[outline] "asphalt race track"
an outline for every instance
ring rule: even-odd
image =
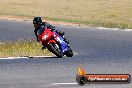
[[[60,58],[53,57],[49,58],[33,58],[11,59],[1,59],[0,62],[0,88],[130,88],[132,87],[132,83],[128,84],[88,84],[83,86],[79,86],[76,82],[75,77],[76,77],[77,69],[81,64],[87,72],[88,73],[92,73],[99,74],[97,73],[106,74],[111,74],[109,73],[118,74],[128,74],[132,75],[132,31],[112,30],[98,29],[94,28],[82,27],[69,26],[55,25],[57,29],[60,29],[67,33],[66,34],[67,38],[69,38],[71,45],[72,49],[78,54],[76,55],[75,55],[71,58],[66,57]],[[12,41],[24,39],[35,39],[35,37],[33,31],[33,26],[31,22],[0,20],[0,41]]]

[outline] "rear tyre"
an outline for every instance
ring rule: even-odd
[[[58,58],[62,58],[63,55],[60,50],[55,48],[55,44],[53,43],[49,43],[48,49],[50,49],[48,50],[55,54]]]
[[[70,50],[66,52],[66,56],[68,57],[72,57],[73,56],[73,52],[70,48]]]
[[[80,77],[76,78],[77,83],[82,86],[85,84],[86,84],[86,78],[83,76],[78,76]]]

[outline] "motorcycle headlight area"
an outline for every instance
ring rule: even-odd
[[[43,36],[42,39],[45,40],[48,38],[48,34],[47,34]]]

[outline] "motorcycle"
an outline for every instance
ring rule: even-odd
[[[58,34],[55,32],[50,30],[50,28],[44,27],[46,28],[42,28],[37,31],[38,39],[39,41],[46,45],[47,49],[54,54],[59,58],[61,58],[65,55],[68,57],[72,57],[73,56],[73,52],[69,45],[69,44],[64,41],[64,38],[63,38]]]

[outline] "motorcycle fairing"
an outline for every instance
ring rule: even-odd
[[[65,43],[64,39],[60,36],[58,36],[55,38],[57,42],[58,41],[60,43],[61,49],[63,53],[68,50],[67,43]]]

